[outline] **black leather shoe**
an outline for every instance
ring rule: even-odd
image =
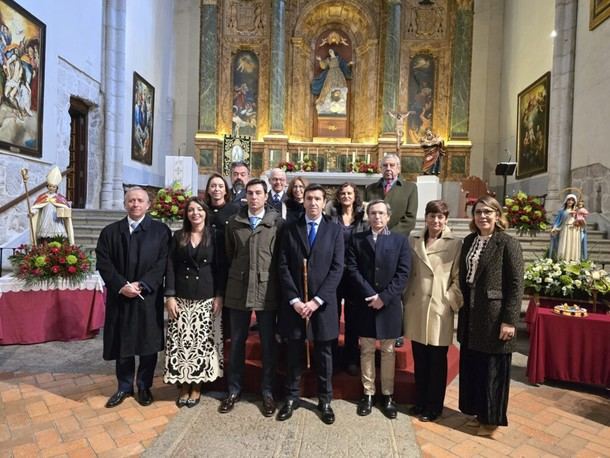
[[[360,416],[366,416],[370,414],[372,410],[374,403],[374,397],[371,395],[364,395],[359,402],[357,406],[357,414]]]
[[[188,399],[186,405],[188,408],[192,408],[196,406],[200,401],[200,397],[199,397],[195,399],[191,398]]]
[[[126,398],[133,396],[133,392],[129,392],[117,391],[110,397],[105,405],[106,408],[112,408],[117,406],[123,402]]]
[[[277,418],[278,421],[284,421],[289,419],[292,415],[295,410],[299,408],[299,402],[295,400],[287,400],[278,413]]]
[[[276,410],[276,405],[274,399],[270,396],[263,396],[262,407],[262,412],[263,416],[268,417],[269,417],[273,416]]]
[[[183,408],[181,407],[187,406],[189,398],[177,398],[176,401],[176,406],[179,408]]]
[[[232,393],[227,396],[221,403],[221,404],[218,409],[219,414],[220,413],[227,413],[233,410],[235,403],[239,402],[240,396],[241,395],[234,393]]]
[[[398,348],[402,347],[404,344],[404,337],[400,337],[395,340],[395,347]]]
[[[414,405],[408,410],[408,414],[412,416],[417,416],[423,413],[424,411],[424,407],[416,405]]]
[[[397,416],[397,409],[391,395],[385,395],[382,399],[381,409],[383,413],[387,418],[391,419],[395,419]]]
[[[140,405],[145,406],[151,405],[153,401],[153,397],[151,392],[149,388],[144,388],[146,389],[140,389],[137,394],[137,400]]]
[[[432,412],[424,412],[420,418],[419,417],[420,421],[425,422],[432,422],[436,420],[440,415],[440,414]]]
[[[330,425],[334,423],[335,419],[335,415],[330,404],[331,403],[319,403],[317,407],[321,414],[321,418],[324,423]]]

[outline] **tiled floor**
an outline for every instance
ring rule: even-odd
[[[106,398],[115,390],[115,377],[108,375],[59,374],[44,373],[30,374],[13,373],[0,373],[0,457],[60,456],[77,457],[93,456],[108,457],[121,457],[141,454],[162,432],[178,411],[173,403],[174,389],[163,384],[156,378],[153,392],[157,400],[151,407],[140,407],[132,397],[115,409],[105,409]],[[425,456],[472,456],[495,457],[504,455],[529,457],[548,456],[610,457],[610,398],[602,391],[592,392],[549,386],[535,387],[516,382],[512,385],[509,409],[509,427],[500,429],[493,439],[476,437],[474,429],[465,426],[467,419],[457,411],[457,381],[448,387],[445,413],[437,423],[424,423],[413,420],[418,441]]]

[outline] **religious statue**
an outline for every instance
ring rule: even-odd
[[[580,201],[577,206],[578,199],[575,194],[567,194],[562,207],[556,215],[551,231],[551,242],[549,255],[552,259],[557,260],[574,261],[579,262],[587,257],[588,253],[586,227],[586,218],[589,212],[584,207],[584,202]]]
[[[410,115],[415,113],[414,111],[402,112],[395,111],[397,112],[388,111],[388,115],[395,119],[396,146],[397,153],[401,152],[399,151],[402,144],[402,139],[404,132],[404,124]]]
[[[442,139],[434,134],[430,129],[426,129],[425,134],[420,140],[420,144],[424,151],[424,159],[422,167],[422,173],[425,175],[439,175],[440,171],[442,158],[445,154],[444,143]]]
[[[347,84],[346,79],[351,79],[351,70],[352,62],[347,62],[338,55],[332,47],[328,51],[328,57],[323,59],[319,56],[315,57],[323,71],[311,81],[311,90],[313,95],[317,96],[316,102],[316,107],[318,114],[326,114],[345,115],[347,112]]]
[[[71,215],[71,206],[69,201],[57,191],[62,179],[60,170],[58,166],[54,166],[47,175],[47,191],[39,195],[32,206],[30,215],[32,220],[33,241],[41,241],[62,238],[67,239],[71,245],[74,245],[74,234]]]

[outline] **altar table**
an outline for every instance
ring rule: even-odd
[[[529,303],[526,318],[530,334],[530,349],[527,367],[528,380],[532,383],[541,383],[548,379],[599,385],[610,388],[610,315],[592,313],[585,317],[574,317],[555,314],[551,308],[538,307],[533,299]]]
[[[38,286],[26,287],[23,281],[11,276],[0,277],[0,345],[19,344],[32,344],[51,341],[61,341],[80,340],[93,337],[104,324],[105,308],[105,292],[100,275],[95,272],[75,288],[65,284],[46,287]]]

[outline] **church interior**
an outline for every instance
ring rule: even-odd
[[[461,187],[467,177],[478,177],[491,192],[510,195],[518,191],[545,197],[548,214],[559,208],[568,189],[577,189],[599,229],[608,229],[610,158],[603,133],[609,118],[610,21],[604,21],[610,10],[604,1],[404,0],[139,0],[43,1],[1,1],[4,91],[0,107],[0,228],[0,245],[12,246],[27,235],[27,212],[20,169],[28,169],[31,188],[43,184],[50,166],[57,164],[66,178],[61,188],[74,208],[121,210],[124,186],[141,185],[158,188],[167,183],[167,157],[189,157],[195,165],[198,190],[202,190],[210,172],[226,173],[230,160],[245,159],[255,177],[279,165],[330,175],[339,183],[376,164],[388,153],[399,153],[402,178],[416,182],[425,162],[422,146],[427,131],[445,145],[435,175],[454,216],[464,217]],[[495,174],[497,163],[516,162],[516,171],[505,178]],[[23,75],[20,81],[11,81],[17,72]]]

